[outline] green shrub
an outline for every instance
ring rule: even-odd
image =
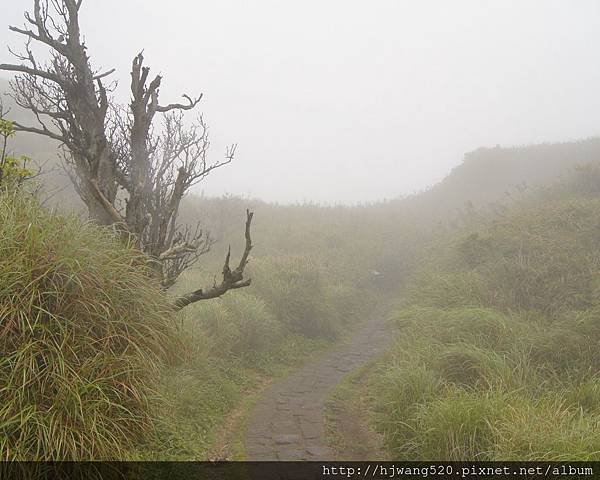
[[[0,458],[27,460],[111,459],[125,457],[153,428],[152,399],[157,372],[164,359],[173,353],[173,316],[166,298],[151,279],[145,266],[145,259],[133,247],[124,246],[109,230],[44,211],[33,198],[16,193],[1,193],[0,199],[0,378]]]
[[[325,273],[316,262],[307,257],[268,257],[261,259],[257,259],[253,265],[254,285],[257,295],[266,301],[277,319],[281,320],[292,331],[306,336],[310,338],[325,337],[335,337],[339,330],[339,326],[336,322],[337,318],[328,297],[327,287],[328,283]]]
[[[187,309],[188,323],[195,320],[199,331],[198,336],[204,336],[210,339],[210,349],[213,355],[219,358],[226,358],[230,356],[250,363],[262,354],[268,353],[281,339],[283,332],[282,325],[273,315],[264,301],[247,292],[238,292],[210,302],[201,302]]]

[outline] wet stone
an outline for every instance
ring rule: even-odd
[[[286,379],[275,384],[265,391],[263,399],[257,405],[250,419],[250,426],[246,440],[246,449],[249,460],[314,460],[331,459],[332,453],[327,446],[324,410],[331,391],[348,373],[366,363],[381,352],[387,343],[391,342],[391,336],[387,335],[385,324],[370,323],[345,344],[333,349],[322,358],[317,359]]]
[[[330,457],[331,453],[329,449],[325,447],[321,446],[310,446],[306,448],[307,453],[312,457],[322,458],[326,458]]]
[[[276,435],[273,439],[276,445],[288,445],[300,443],[301,438],[300,435],[292,434],[281,434],[280,435]]]
[[[278,450],[277,455],[278,459],[284,461],[302,460],[306,460],[309,458],[309,454],[305,451],[297,448],[282,448]]]

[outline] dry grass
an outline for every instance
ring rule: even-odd
[[[6,460],[61,460],[126,458],[138,441],[143,440],[153,429],[152,405],[154,384],[160,364],[171,354],[174,343],[173,318],[166,299],[146,272],[144,258],[132,248],[124,245],[108,230],[43,210],[34,199],[21,193],[0,193],[0,349],[3,353],[0,365],[0,457]]]

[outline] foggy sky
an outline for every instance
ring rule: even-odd
[[[211,195],[226,193],[249,195],[280,202],[311,201],[338,203],[366,202],[411,193],[439,181],[462,160],[463,153],[481,146],[515,145],[582,138],[600,134],[600,3],[596,0],[444,0],[436,1],[370,0],[251,0],[85,0],[82,12],[83,30],[94,66],[119,69],[113,78],[120,78],[119,96],[126,101],[131,59],[143,48],[147,63],[164,76],[162,92],[163,104],[177,99],[182,93],[205,93],[201,107],[211,130],[213,160],[223,156],[226,143],[239,143],[236,162],[212,175],[197,189]],[[8,23],[22,25],[22,11],[31,8],[32,0],[2,1],[0,45],[20,46],[20,38],[7,30]],[[4,48],[0,61],[11,60]]]

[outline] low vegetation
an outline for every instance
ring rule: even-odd
[[[371,379],[372,403],[377,411],[377,425],[395,459],[489,460],[600,460],[600,380],[597,376],[600,308],[599,286],[600,244],[600,202],[597,166],[580,168],[572,179],[516,204],[496,218],[442,238],[428,250],[426,264],[418,271],[393,320],[398,330],[398,342]]]
[[[0,423],[0,453],[4,460],[201,459],[212,458],[216,431],[224,426],[227,416],[270,379],[310,357],[310,353],[329,344],[358,322],[376,297],[372,290],[358,292],[372,276],[367,267],[357,268],[356,262],[343,262],[354,254],[349,248],[335,248],[354,220],[348,209],[337,226],[324,233],[337,209],[299,208],[296,224],[301,235],[281,231],[279,220],[267,214],[260,223],[251,268],[254,279],[252,287],[211,301],[197,303],[180,312],[173,311],[173,296],[216,281],[207,274],[222,269],[225,245],[221,240],[205,258],[204,269],[190,268],[167,293],[148,264],[147,257],[132,244],[123,244],[123,238],[116,229],[82,221],[80,215],[51,210],[39,200],[49,194],[36,183],[22,184],[33,175],[3,149],[0,189],[0,341],[4,356],[0,363]],[[243,212],[241,199],[198,200],[194,197],[186,201],[188,225],[193,229],[200,211],[208,212],[207,221],[220,240],[240,236],[232,211]],[[13,123],[1,119],[5,148],[14,135]],[[280,213],[280,208],[261,204],[265,213]],[[318,222],[306,212],[323,214]],[[245,247],[234,243],[235,251]]]
[[[171,407],[159,421],[160,427],[153,442],[144,446],[142,456],[146,458],[197,459],[211,458],[216,430],[224,425],[228,415],[266,382],[311,357],[310,353],[327,346],[359,321],[371,302],[359,304],[350,297],[355,292],[352,286],[341,287],[333,283],[316,261],[308,257],[266,257],[253,259],[252,272],[255,282],[252,287],[210,302],[200,302],[183,311],[179,316],[178,333],[183,345],[181,362],[164,370],[161,375],[160,391]],[[186,289],[186,282],[195,283],[201,274],[192,270],[186,274],[179,288]]]
[[[127,458],[136,444],[152,437],[154,412],[165,407],[155,393],[158,373],[178,349],[173,316],[166,297],[150,279],[146,271],[144,258],[132,246],[124,245],[108,230],[43,210],[35,199],[21,192],[2,190],[0,195],[0,315],[2,319],[0,333],[0,451],[3,460],[98,459]]]
[[[360,292],[352,282],[342,283],[324,268],[315,251],[301,255],[257,255],[252,262],[253,287],[209,302],[201,302],[175,314],[170,298],[178,289],[165,293],[149,273],[145,256],[130,245],[124,245],[113,229],[98,226],[42,208],[35,196],[19,189],[5,189],[0,196],[0,289],[2,325],[0,340],[4,355],[0,365],[1,400],[0,447],[3,459],[205,459],[210,456],[216,430],[249,392],[256,391],[264,382],[309,358],[308,353],[328,345],[359,321],[373,300],[368,292]],[[204,278],[201,271],[190,269],[176,287],[184,291]],[[216,251],[215,262],[222,256]]]

